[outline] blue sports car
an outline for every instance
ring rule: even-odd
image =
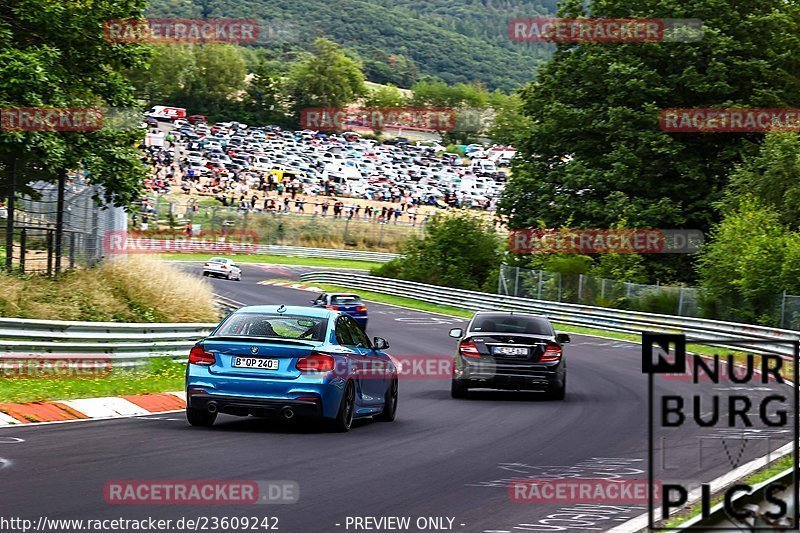
[[[345,313],[319,308],[280,306],[245,306],[230,314],[211,333],[192,348],[186,374],[187,420],[193,426],[211,426],[219,413],[242,416],[314,417],[322,419],[335,430],[348,432],[354,418],[369,417],[384,421],[394,421],[398,399],[398,372],[390,357],[382,351],[388,347],[386,340],[376,336],[372,342],[352,317]]]

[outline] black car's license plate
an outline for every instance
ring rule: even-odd
[[[516,356],[525,356],[529,355],[529,347],[505,346],[494,346],[493,349],[493,355]]]

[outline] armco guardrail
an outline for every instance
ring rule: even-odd
[[[715,341],[743,341],[741,348],[757,353],[773,353],[788,357],[793,356],[793,347],[787,344],[762,345],[746,343],[749,341],[795,341],[800,339],[800,332],[736,323],[716,321],[697,318],[655,314],[527,299],[458,289],[379,277],[356,273],[324,271],[302,274],[301,279],[306,282],[327,283],[411,298],[431,303],[451,306],[473,311],[486,310],[518,310],[541,314],[558,323],[633,334],[640,334],[643,330],[667,333],[683,333],[690,339],[702,339],[706,342]]]
[[[248,246],[234,241],[230,243],[232,249],[225,252],[225,243],[212,240],[204,241],[201,237],[196,239],[191,238],[170,240],[162,239],[151,239],[147,241],[146,245],[159,252],[225,254],[234,252],[233,248],[240,246],[247,249],[246,254],[259,254],[285,256],[336,259],[344,259],[385,263],[397,258],[398,254],[378,252],[338,249],[301,247],[260,244]]]
[[[300,247],[289,246],[267,245],[261,244],[257,246],[258,253],[274,255],[302,257],[311,257],[335,259],[347,259],[363,261],[380,262],[388,262],[400,256],[399,255],[390,253],[350,250]]]
[[[65,358],[91,356],[101,356],[117,361],[127,361],[156,356],[185,356],[198,339],[207,335],[217,324],[205,323],[136,324],[105,322],[79,322],[0,318],[0,358],[43,357],[56,356]]]

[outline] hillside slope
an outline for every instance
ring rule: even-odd
[[[555,11],[556,0],[213,0],[210,17],[254,18],[269,24],[288,25],[296,30],[288,42],[277,42],[268,46],[284,51],[306,47],[318,36],[325,36],[357,52],[364,61],[366,73],[370,79],[381,83],[389,81],[408,86],[409,76],[393,79],[386,66],[398,55],[411,58],[422,75],[436,76],[449,83],[479,81],[491,89],[498,87],[507,90],[520,86],[534,77],[537,64],[550,55],[550,47],[546,45],[511,43],[507,36],[507,22],[513,18],[545,15]],[[189,0],[151,0],[148,16],[200,18],[200,2]]]

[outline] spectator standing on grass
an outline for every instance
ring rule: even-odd
[[[256,195],[257,194],[253,194],[250,202],[252,211],[253,210],[255,210],[256,204],[258,199]]]
[[[314,204],[314,209],[313,216],[316,218],[319,214],[320,208],[320,204],[316,202]]]
[[[328,200],[326,200],[322,203],[321,210],[322,216],[324,219],[327,215],[327,213],[329,208],[329,204]]]
[[[290,199],[288,196],[284,198],[283,207],[284,214],[285,213],[289,213],[290,211]]]
[[[305,213],[304,208],[304,201],[299,198],[295,200],[295,205],[296,209],[299,214],[301,213],[303,214]]]
[[[394,224],[397,224],[399,218],[402,212],[400,207],[396,207],[394,210]]]

